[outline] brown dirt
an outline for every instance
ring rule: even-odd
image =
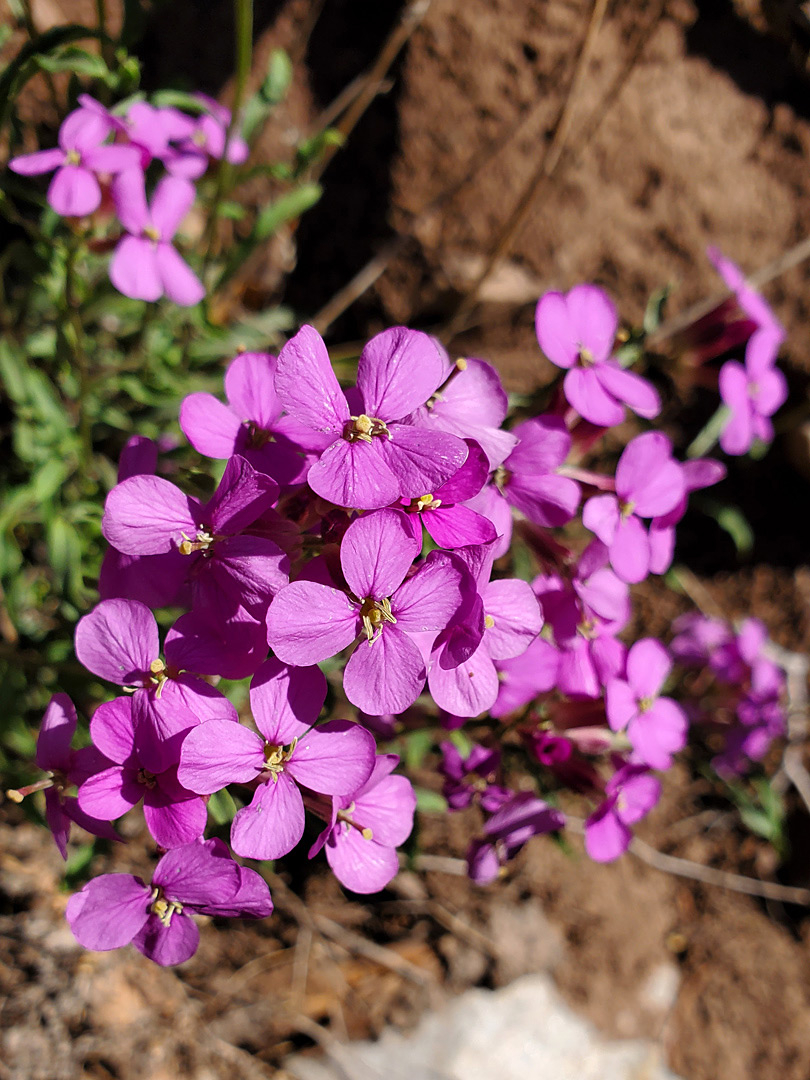
[[[402,876],[396,891],[369,902],[346,899],[331,878],[292,864],[283,873],[307,905],[302,908],[276,887],[277,916],[258,927],[206,924],[199,955],[178,973],[158,970],[133,952],[91,956],[76,948],[64,923],[59,860],[47,837],[7,807],[0,827],[0,1077],[16,1080],[270,1077],[285,1052],[334,1036],[374,1034],[386,1021],[408,1025],[443,993],[504,982],[526,971],[553,966],[559,985],[577,1007],[613,1034],[662,1036],[673,1069],[690,1080],[805,1080],[810,1072],[810,932],[800,915],[662,875],[630,859],[602,868],[540,841],[527,847],[506,883],[483,891],[441,873]],[[642,1],[609,9],[574,115],[572,147],[620,72],[628,73],[593,134],[546,183],[455,349],[492,358],[517,390],[533,389],[546,375],[532,330],[533,301],[543,289],[596,279],[611,289],[627,319],[638,319],[649,295],[664,282],[675,283],[674,311],[718,289],[703,248],[714,243],[752,271],[810,233],[810,113],[802,47],[784,3],[672,0],[665,9]],[[478,272],[552,136],[591,9],[586,0],[436,0],[393,71],[393,86],[374,103],[325,175],[326,196],[300,227],[251,265],[241,299],[252,307],[282,299],[310,316],[388,240],[401,235],[407,242],[382,277],[331,329],[332,342],[357,339],[391,320],[441,328]],[[683,548],[714,602],[733,617],[756,613],[781,645],[805,651],[810,643],[808,537],[800,507],[807,501],[806,483],[777,446],[763,464],[732,471],[731,489],[758,531],[752,561],[737,568],[728,541],[704,521],[689,525]],[[290,98],[264,136],[261,153],[275,157],[357,73],[368,67],[403,6],[363,0],[331,0],[305,42],[315,0],[257,1],[257,79],[271,47],[283,45],[304,56]],[[682,771],[669,778],[666,799],[640,833],[657,847],[742,873],[772,875],[769,850],[733,826],[700,832],[696,814],[711,804],[711,791]],[[227,77],[229,3],[176,0],[157,17],[147,42],[147,84],[180,72],[219,92]],[[787,356],[800,401],[810,364],[806,332],[810,270],[806,264],[777,279],[767,290],[790,331]],[[422,820],[424,850],[461,855],[475,822],[465,817]],[[639,629],[662,633],[686,603],[650,585],[639,591]],[[392,950],[385,965],[363,955],[350,932],[334,940],[310,924],[311,917],[327,918]],[[96,872],[148,860],[143,840],[99,858]],[[651,979],[676,967],[682,981],[674,1006],[650,993]],[[690,396],[678,420],[686,442],[700,425],[702,402]],[[50,16],[75,14],[74,0],[48,0]],[[244,198],[259,205],[273,193],[256,186]],[[433,212],[424,212],[457,184],[461,190]],[[807,844],[799,840],[793,862],[807,860]]]

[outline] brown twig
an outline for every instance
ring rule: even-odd
[[[325,916],[316,914],[312,917],[318,930],[348,952],[355,955],[359,955],[410,980],[426,988],[435,987],[435,977],[429,972],[412,963],[392,950],[368,940],[362,935],[341,925]]]
[[[604,16],[608,0],[594,0],[589,22],[568,92],[557,122],[552,140],[542,157],[539,165],[526,186],[491,249],[482,268],[471,286],[462,298],[443,335],[444,341],[453,338],[475,303],[481,287],[508,250],[543,184],[552,176],[560,162],[563,151],[571,131],[575,108]]]
[[[704,865],[681,857],[665,854],[635,836],[629,846],[630,853],[646,864],[665,873],[752,896],[810,907],[810,889],[785,885],[775,882],[769,882]],[[584,820],[567,816],[566,825],[572,832],[582,834],[584,830]]]

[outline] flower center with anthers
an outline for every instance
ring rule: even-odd
[[[196,539],[193,540],[183,533],[184,540],[178,546],[179,552],[184,555],[189,555],[196,552],[208,552],[212,545],[222,537],[214,535],[204,526],[200,525],[196,534]]]
[[[419,513],[425,510],[437,510],[442,504],[442,499],[436,499],[432,494],[428,493],[420,497],[412,500],[409,505],[405,508],[407,512],[414,513]]]
[[[384,421],[374,417],[370,417],[364,414],[357,416],[352,416],[344,429],[343,438],[350,442],[362,441],[371,443],[374,437],[386,437],[391,441],[392,437]]]
[[[207,142],[206,132],[198,128],[191,136],[191,140],[197,147],[204,148]]]
[[[651,708],[655,701],[654,697],[648,697],[641,698],[638,703],[639,712],[644,713],[648,711]]]
[[[156,243],[161,240],[160,233],[156,227],[152,225],[148,225],[143,228],[143,235],[149,239]]]
[[[156,785],[156,778],[154,774],[143,768],[138,770],[137,777],[138,782],[150,790],[154,789]]]
[[[151,677],[149,681],[157,687],[156,697],[161,697],[164,685],[169,677],[164,662],[158,658],[151,662],[150,667]]]
[[[246,448],[255,450],[263,448],[268,443],[273,441],[273,433],[261,428],[253,421],[248,421],[246,424],[248,432]]]
[[[495,470],[493,474],[493,481],[498,490],[502,492],[511,479],[512,473],[502,465],[499,465]]]
[[[595,362],[594,356],[590,349],[580,344],[578,351],[578,355],[579,363],[584,367],[592,367]]]
[[[264,768],[270,775],[275,784],[278,780],[279,774],[284,771],[285,763],[289,761],[293,754],[298,739],[294,739],[286,751],[283,745],[269,743],[265,743],[264,756]]]
[[[360,611],[360,615],[367,638],[370,645],[379,638],[386,622],[394,624],[398,620],[393,616],[389,597],[378,602],[369,596],[363,600]]]
[[[164,927],[169,928],[172,916],[175,912],[182,913],[183,909],[183,905],[176,901],[171,901],[166,899],[161,888],[156,886],[152,889],[150,912],[157,915]]]
[[[71,149],[66,154],[66,164],[76,166],[81,163],[81,156],[79,151],[75,149]]]
[[[622,520],[626,520],[633,514],[635,506],[633,501],[627,501],[619,500],[619,509]]]

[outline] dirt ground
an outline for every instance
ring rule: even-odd
[[[662,875],[630,858],[604,868],[539,840],[528,846],[505,883],[482,891],[455,874],[405,872],[380,899],[347,899],[330,876],[287,862],[272,887],[278,914],[260,926],[208,922],[198,955],[178,972],[159,970],[134,952],[90,955],[77,948],[65,923],[60,861],[49,840],[7,805],[0,808],[0,1078],[14,1080],[167,1080],[273,1076],[285,1053],[343,1037],[372,1035],[388,1022],[407,1026],[444,995],[474,985],[497,986],[529,970],[551,969],[570,1002],[610,1034],[661,1037],[673,1070],[689,1080],[805,1080],[810,1074],[810,923],[804,913]],[[638,320],[652,291],[671,282],[673,312],[719,289],[704,248],[714,243],[749,271],[766,265],[810,233],[810,87],[799,5],[736,0],[638,0],[608,7],[584,78],[569,107],[572,124],[556,169],[543,183],[513,240],[449,342],[453,350],[496,362],[512,389],[531,390],[545,378],[532,327],[534,303],[542,290],[594,279],[610,289],[628,321]],[[255,308],[282,301],[313,318],[373,255],[388,253],[383,274],[329,326],[332,344],[356,340],[393,321],[444,331],[494,249],[527,183],[545,162],[593,9],[586,0],[433,0],[387,77],[386,84],[324,176],[325,197],[300,225],[251,263],[234,301]],[[679,553],[727,616],[760,616],[779,645],[806,652],[810,643],[810,539],[801,509],[808,497],[807,383],[810,262],[777,277],[765,290],[789,331],[785,355],[798,410],[791,428],[762,463],[732,467],[728,487],[758,534],[750,559],[737,565],[729,541],[706,523],[688,527]],[[298,64],[291,98],[262,137],[261,156],[277,158],[355,76],[368,69],[407,5],[375,0],[257,0],[256,81],[273,46],[288,47]],[[656,848],[752,876],[773,877],[771,851],[727,819],[706,828],[713,792],[684,768],[668,777],[665,799],[639,834]],[[229,3],[174,0],[156,15],[143,48],[149,86],[183,74],[228,99]],[[422,850],[437,855],[462,856],[475,819],[420,817]],[[687,602],[647,585],[638,594],[638,627],[661,634]],[[704,420],[701,395],[686,390],[672,417],[682,450]],[[789,882],[809,884],[807,832],[796,818]],[[74,15],[93,5],[52,0],[32,4],[41,23]],[[244,200],[260,203],[273,193],[259,185],[245,187]],[[125,856],[118,850],[99,857],[97,873],[116,866]]]

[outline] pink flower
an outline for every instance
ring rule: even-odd
[[[164,177],[156,187],[150,208],[146,201],[144,173],[139,169],[128,169],[117,176],[113,183],[113,198],[121,223],[128,234],[118,244],[110,262],[109,273],[113,285],[127,297],[154,302],[164,295],[181,306],[191,306],[199,302],[205,294],[204,286],[171,244],[171,240],[194,202],[195,189],[188,181],[173,177]]]
[[[83,107],[70,113],[63,122],[58,137],[59,147],[16,157],[9,162],[9,167],[18,174],[28,176],[56,170],[48,191],[48,202],[57,213],[66,217],[78,217],[93,213],[101,204],[101,188],[98,181],[98,175],[119,173],[124,170],[138,169],[139,155],[135,148],[103,144],[112,129],[104,116]]]
[[[608,681],[606,688],[606,711],[610,728],[616,732],[625,730],[637,760],[655,769],[668,769],[672,763],[672,754],[682,749],[686,744],[688,721],[683,709],[673,700],[658,695],[671,670],[672,664],[666,649],[656,639],[644,639],[635,643],[628,653],[626,679],[615,678]]]
[[[597,862],[608,862],[616,860],[629,846],[633,836],[629,827],[647,814],[658,802],[661,792],[661,784],[644,766],[625,764],[617,770],[607,783],[605,790],[606,798],[585,822],[585,847],[589,856]]]
[[[536,332],[541,349],[554,364],[567,370],[563,386],[568,401],[585,420],[602,427],[611,427],[624,419],[624,403],[639,415],[651,420],[660,412],[660,400],[654,388],[643,378],[622,368],[611,356],[618,326],[618,315],[612,302],[603,290],[594,285],[582,284],[574,287],[567,294],[548,292],[541,297],[536,310]]]
[[[732,455],[747,454],[756,438],[768,443],[773,439],[774,429],[770,418],[787,398],[787,383],[781,370],[775,366],[774,339],[759,330],[750,340],[746,349],[745,367],[733,360],[726,362],[720,370],[719,387],[722,400],[732,412],[720,436],[719,441],[723,451]]]
[[[313,728],[326,696],[326,679],[317,667],[289,667],[272,658],[260,668],[251,682],[250,701],[259,736],[241,725],[234,726],[225,721],[208,721],[184,740],[179,774],[180,782],[201,794],[210,794],[229,784],[258,781],[251,804],[238,811],[232,825],[231,842],[236,854],[257,859],[276,859],[290,852],[303,836],[305,821],[304,802],[298,785],[328,795],[349,795],[369,779],[375,756],[374,738],[361,725],[338,720]]]
[[[684,497],[686,488],[682,468],[671,458],[671,444],[668,438],[659,432],[649,432],[635,438],[627,446],[621,456],[616,471],[616,495],[604,494],[593,497],[583,507],[582,521],[609,549],[611,563],[617,575],[628,584],[643,581],[649,572],[652,555],[649,536],[640,519],[660,517],[672,511]]]
[[[371,775],[354,793],[333,799],[332,819],[310,850],[309,857],[313,858],[324,846],[327,860],[334,874],[345,887],[357,893],[368,894],[382,890],[400,869],[396,850],[412,832],[416,800],[412,786],[406,777],[390,775],[400,760],[396,754],[377,755]]]
[[[314,492],[336,505],[361,509],[380,509],[402,498],[417,499],[444,484],[467,458],[467,448],[462,440],[446,432],[415,427],[402,421],[429,398],[442,380],[442,357],[435,343],[425,334],[398,326],[376,335],[365,346],[358,362],[357,386],[352,395],[352,410],[339,385],[320,334],[306,325],[283,348],[278,357],[275,385],[279,398],[291,416],[312,431],[324,434],[324,449],[318,461],[310,468],[306,479]]]
[[[419,648],[412,636],[429,631],[438,632],[450,624],[465,604],[471,584],[464,566],[448,553],[433,551],[413,576],[405,577],[422,546],[414,538],[404,513],[385,508],[354,520],[347,530],[341,543],[340,559],[348,590],[329,586],[317,581],[298,580],[281,589],[271,604],[267,619],[268,641],[274,653],[286,663],[304,665],[323,662],[364,636],[348,661],[344,673],[344,691],[351,702],[369,715],[398,714],[414,702],[424,686],[427,671]]]

